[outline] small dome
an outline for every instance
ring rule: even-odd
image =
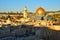
[[[36,14],[45,14],[45,10],[44,9],[40,7],[40,9],[39,7],[36,11]]]

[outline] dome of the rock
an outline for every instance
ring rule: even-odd
[[[45,14],[45,10],[44,9],[40,7],[40,9],[39,7],[36,11],[36,14]]]

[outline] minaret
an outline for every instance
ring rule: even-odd
[[[27,18],[27,7],[26,6],[24,7],[23,16],[25,18]]]

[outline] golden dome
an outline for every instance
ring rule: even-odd
[[[39,7],[36,11],[36,14],[45,14],[45,10],[44,9],[40,7],[40,9]]]

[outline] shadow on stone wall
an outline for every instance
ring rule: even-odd
[[[44,27],[36,28],[38,27],[33,27],[33,25],[29,25],[31,26],[27,25],[15,26],[8,25],[10,26],[6,27],[1,27],[0,30],[0,40],[8,40],[6,39],[11,40],[9,39],[13,40],[17,39],[15,40],[60,40],[60,31],[56,31],[48,29],[49,28]]]

